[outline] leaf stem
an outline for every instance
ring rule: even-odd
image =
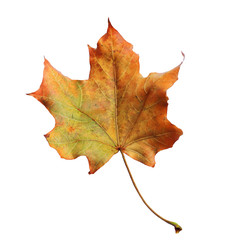
[[[120,149],[121,154],[123,159],[128,172],[132,182],[138,194],[143,202],[147,207],[150,211],[162,220],[171,225],[174,226],[176,234],[177,233],[178,233],[182,230],[181,226],[174,222],[168,220],[162,217],[153,210],[147,203],[144,199],[137,187],[135,182],[133,178],[127,163],[124,155],[122,151]]]

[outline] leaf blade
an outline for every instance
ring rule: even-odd
[[[120,150],[135,159],[149,166],[155,166],[155,155],[160,151],[172,147],[182,134],[181,130],[167,120],[167,103],[168,99],[166,93],[167,89],[171,87],[178,78],[178,75],[181,64],[171,70],[164,73],[152,73],[144,78],[139,72],[139,56],[132,50],[133,46],[125,40],[113,26],[109,21],[107,33],[99,39],[96,50],[89,46],[90,68],[89,80],[72,80],[58,72],[46,59],[42,84],[38,90],[30,95],[34,97],[42,103],[48,109],[55,119],[55,128],[45,135],[51,147],[55,148],[62,158],[71,159],[84,155],[88,158],[90,166],[90,172],[93,173],[102,166],[116,153]]]

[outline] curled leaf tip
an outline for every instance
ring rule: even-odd
[[[185,55],[181,50],[182,57],[183,55],[183,59],[181,63],[181,65],[184,61],[185,59]]]

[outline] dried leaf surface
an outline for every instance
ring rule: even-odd
[[[87,157],[89,162],[90,173],[93,173],[101,167],[115,154],[120,150],[136,160],[153,167],[155,164],[155,154],[161,150],[172,147],[175,142],[182,135],[182,131],[167,120],[167,101],[166,90],[171,87],[178,78],[178,74],[181,64],[169,71],[164,73],[152,73],[144,78],[139,72],[139,56],[132,51],[132,45],[123,39],[116,29],[109,23],[107,33],[98,41],[96,49],[89,47],[90,61],[91,68],[88,80],[72,80],[59,72],[45,59],[44,66],[45,64],[43,80],[40,87],[36,92],[29,94],[41,102],[48,109],[55,119],[55,125],[54,129],[45,135],[50,146],[56,149],[62,158],[69,159],[74,159],[83,155]]]

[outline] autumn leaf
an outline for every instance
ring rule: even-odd
[[[67,159],[74,159],[80,156],[86,156],[89,163],[90,173],[93,174],[107,162],[115,154],[120,150],[125,161],[124,153],[136,160],[151,167],[155,167],[155,155],[160,151],[172,147],[182,134],[181,130],[167,120],[167,101],[166,90],[171,87],[178,78],[178,74],[181,64],[167,72],[161,73],[150,73],[147,77],[143,77],[139,72],[139,56],[132,51],[132,45],[123,39],[117,30],[113,28],[109,20],[107,33],[98,41],[96,50],[89,46],[90,62],[91,69],[88,80],[72,80],[59,72],[45,59],[44,66],[45,64],[43,79],[41,86],[36,92],[29,94],[37,99],[48,109],[55,119],[55,125],[54,129],[45,135],[50,146],[57,150],[61,157]]]

